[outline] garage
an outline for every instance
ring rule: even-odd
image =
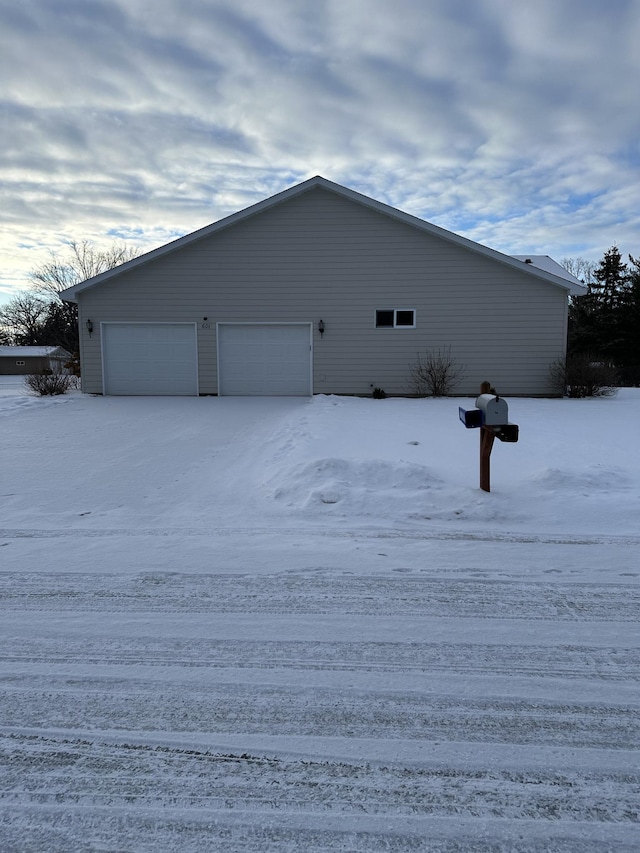
[[[110,395],[198,395],[196,327],[195,323],[128,323],[106,322],[101,324],[102,348],[104,371],[104,393]]]
[[[222,323],[217,325],[219,386],[219,395],[262,396],[310,396],[312,392],[311,367],[311,324],[281,323],[260,324]]]

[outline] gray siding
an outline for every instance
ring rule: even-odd
[[[392,394],[412,393],[409,373],[418,353],[428,348],[451,346],[454,357],[467,366],[467,378],[456,393],[476,394],[481,381],[488,378],[502,394],[546,394],[549,363],[565,351],[567,293],[559,288],[318,187],[79,294],[84,391],[102,392],[99,321],[188,321],[197,323],[200,393],[217,393],[215,322],[313,322],[314,393],[368,394],[375,385]],[[413,308],[418,320],[415,329],[375,329],[375,309]],[[322,339],[316,330],[321,317],[327,329]],[[90,317],[95,330],[90,339],[84,325]]]

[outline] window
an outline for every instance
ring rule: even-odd
[[[376,310],[375,319],[375,324],[376,328],[415,328],[415,311],[412,309],[382,309]]]

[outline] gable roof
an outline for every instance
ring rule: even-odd
[[[125,272],[179,250],[195,242],[210,236],[316,188],[321,188],[437,237],[531,275],[565,289],[570,293],[578,295],[587,291],[583,284],[548,258],[557,269],[534,263],[523,263],[526,257],[544,258],[549,256],[509,256],[487,247],[357,192],[319,176],[315,176],[251,206],[177,239],[114,268],[64,290],[59,295],[64,301],[75,302],[79,294]]]
[[[22,346],[0,345],[0,357],[44,357],[58,355],[70,358],[70,354],[60,346]]]
[[[548,255],[538,255],[528,254],[526,255],[513,255],[514,258],[527,264],[531,264],[536,267],[551,273],[559,277],[564,278],[574,286],[579,288],[576,296],[586,292],[587,288],[581,280],[574,276]]]

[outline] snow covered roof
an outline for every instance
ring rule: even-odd
[[[0,345],[0,357],[44,357],[56,355],[64,356],[69,355],[62,347],[56,346],[16,346]]]
[[[570,282],[573,288],[570,292],[575,295],[582,295],[587,289],[584,283],[570,273],[560,264],[547,255],[539,255],[528,254],[524,255],[513,255],[514,258],[528,264],[565,279]]]
[[[244,209],[131,260],[121,265],[62,291],[59,295],[65,301],[76,302],[78,294],[125,272],[173,252],[309,191],[316,188],[324,189],[445,240],[506,265],[522,270],[523,266],[516,258],[502,253],[442,228],[431,223],[319,176],[315,176]],[[563,288],[572,293],[583,293],[587,290],[578,280],[573,278],[557,264],[555,272],[532,263],[524,267],[532,275]]]

